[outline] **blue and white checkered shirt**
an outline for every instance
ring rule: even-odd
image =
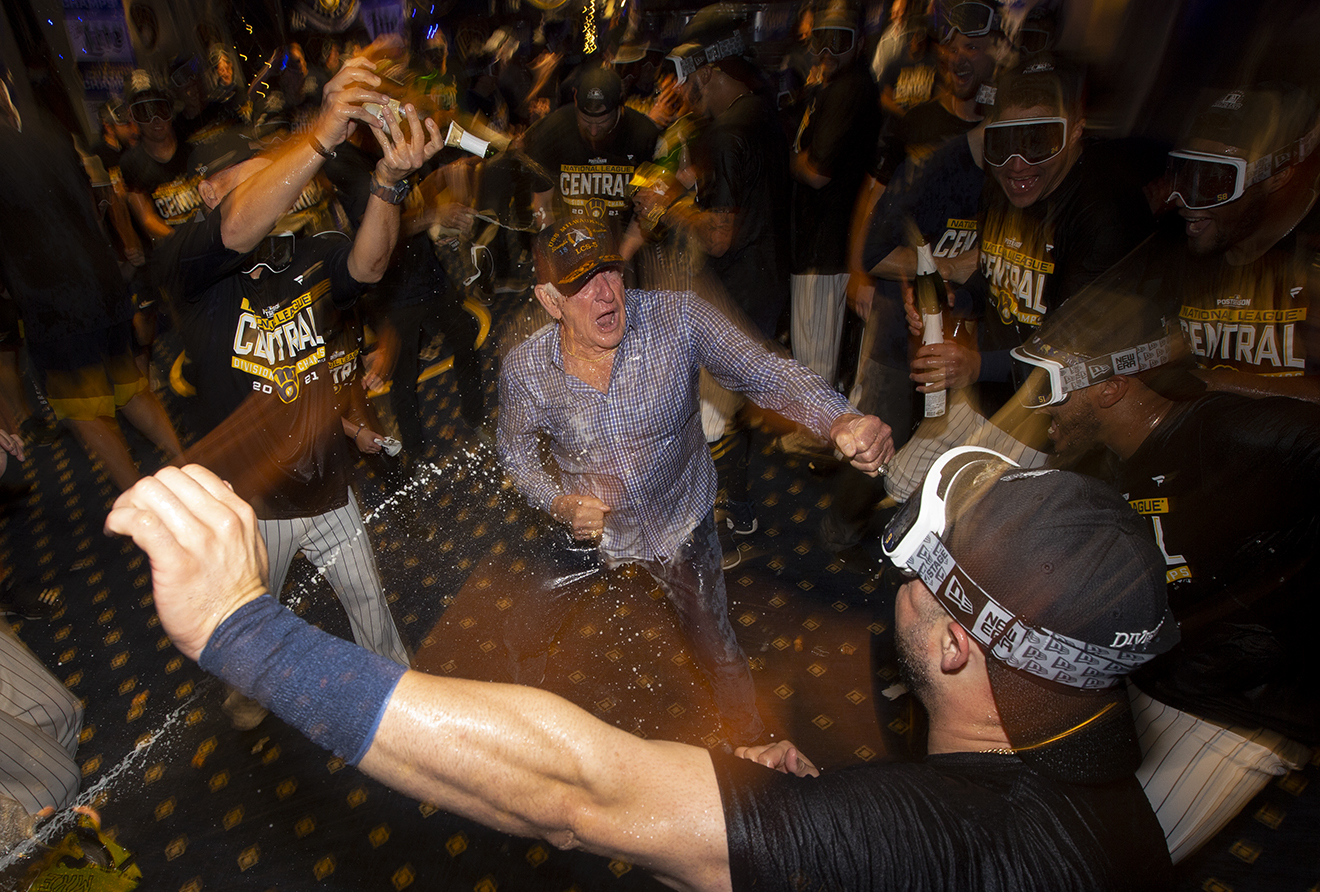
[[[671,556],[713,506],[717,490],[715,469],[701,428],[698,395],[698,370],[704,367],[725,387],[743,393],[756,404],[781,413],[826,437],[835,417],[857,411],[810,369],[771,353],[736,327],[721,313],[694,293],[627,291],[625,332],[613,361],[608,391],[603,393],[564,371],[558,324],[547,325],[509,353],[501,369],[498,451],[505,470],[532,505],[548,512],[555,497],[568,493],[592,494],[610,506],[600,547],[609,558],[654,560]],[[560,476],[558,481],[541,465],[537,435],[547,433]]]

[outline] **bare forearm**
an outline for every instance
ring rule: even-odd
[[[291,208],[306,185],[320,169],[323,159],[305,138],[296,142],[275,158],[272,163],[236,186],[222,205],[222,237],[225,247],[242,254],[252,250],[271,230],[281,215]]]
[[[874,277],[894,281],[909,281],[915,277],[916,253],[911,247],[899,247],[894,249],[882,260],[872,268],[871,273]]]
[[[348,259],[348,272],[359,283],[370,284],[380,281],[388,267],[389,261],[398,237],[400,217],[399,208],[374,195],[369,198],[368,205]]]
[[[600,721],[562,699],[535,689],[435,677],[410,672],[400,681],[361,768],[374,777],[425,802],[512,834],[541,837],[561,848],[576,848],[625,859],[649,868],[678,888],[728,889],[727,845],[711,759],[702,750],[673,743],[643,741]]]

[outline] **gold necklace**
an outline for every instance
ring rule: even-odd
[[[1014,755],[1016,754],[1014,749],[1008,748],[1004,748],[996,748],[986,749],[979,751],[983,754],[991,754]]]
[[[563,347],[563,352],[579,360],[590,363],[599,363],[611,357],[618,348],[612,348],[602,356],[595,359],[591,359],[580,355],[573,352],[566,347]]]

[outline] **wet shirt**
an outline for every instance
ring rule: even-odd
[[[1320,204],[1296,228],[1255,262],[1239,266],[1229,265],[1222,256],[1202,257],[1180,250],[1178,274],[1167,280],[1174,291],[1178,318],[1201,367],[1211,369],[1226,368],[1263,376],[1295,376],[1320,373],[1320,355],[1308,358],[1307,343],[1315,345],[1320,332],[1316,319],[1309,318],[1310,291],[1317,280],[1314,265],[1320,243]]]
[[[671,556],[714,505],[717,477],[701,427],[697,387],[699,369],[705,367],[721,384],[824,435],[839,415],[855,411],[814,373],[788,359],[769,353],[705,301],[691,293],[631,291],[626,293],[626,330],[614,357],[608,390],[604,394],[564,370],[558,325],[547,325],[508,354],[500,373],[499,455],[507,473],[531,504],[547,512],[556,496],[567,493],[590,493],[609,505],[601,548],[611,558],[653,560]],[[550,475],[539,459],[539,435],[547,435],[559,480]]]
[[[1031,770],[1016,757],[997,754],[955,753],[928,756],[923,762],[869,765],[824,772],[819,778],[796,778],[732,756],[711,754],[725,814],[733,890],[809,892],[988,890],[999,892],[1075,890],[1164,890],[1172,887],[1172,870],[1162,831],[1136,779],[1089,787],[1062,783]]]
[[[72,334],[96,331],[127,320],[133,315],[128,293],[114,254],[96,216],[91,187],[68,132],[43,115],[24,108],[22,132],[0,123],[0,186],[5,194],[6,212],[0,215],[0,278],[21,310],[27,338],[43,343]]]
[[[982,379],[996,370],[1007,376],[1006,351],[1024,343],[1049,313],[1120,260],[1148,234],[1153,224],[1147,202],[1138,189],[1123,188],[1102,163],[1091,163],[1088,148],[1053,193],[1026,208],[1013,207],[994,178],[986,177],[980,224],[980,268],[965,285],[975,300],[985,301],[985,323],[981,328],[981,352],[1005,351],[1003,364],[983,362]]]
[[[120,159],[120,166],[126,189],[148,196],[157,215],[169,225],[177,226],[187,221],[203,204],[198,189],[200,179],[190,162],[191,149],[188,142],[179,138],[174,155],[165,163],[150,157],[142,142],[124,152]]]
[[[190,364],[184,370],[196,388],[205,413],[202,426],[210,433],[189,451],[189,456],[231,482],[263,519],[315,516],[346,504],[348,455],[337,391],[350,373],[345,351],[337,358],[333,355],[343,324],[341,310],[352,304],[364,287],[352,279],[346,267],[352,243],[340,232],[298,240],[292,265],[277,275],[264,270],[258,281],[241,272],[251,264],[250,258],[223,247],[219,212],[204,220],[187,224],[162,244],[157,261],[174,274],[170,292],[180,298],[174,302]]]
[[[734,233],[729,248],[722,256],[707,259],[731,299],[746,313],[764,336],[772,337],[780,314],[789,297],[790,187],[786,144],[775,112],[766,100],[750,92],[741,96],[708,127],[696,152],[705,175],[699,177],[697,203],[704,210],[735,211]]]
[[[1320,533],[1320,406],[1283,397],[1255,398],[1213,392],[1191,403],[1177,404],[1127,461],[1119,464],[1116,485],[1137,511],[1149,520],[1153,537],[1166,559],[1169,603],[1183,630],[1181,646],[1133,678],[1149,695],[1178,708],[1225,723],[1269,727],[1307,742],[1320,739],[1316,692],[1320,682],[1310,637],[1320,614],[1315,597],[1320,565],[1315,559]]]
[[[559,109],[534,125],[524,136],[524,149],[529,156],[544,168],[551,181],[538,183],[535,188],[541,192],[554,189],[555,216],[582,215],[610,222],[621,232],[631,219],[632,205],[628,188],[636,166],[652,159],[660,131],[648,118],[629,108],[623,108],[619,122],[604,149],[598,152],[587,145],[578,129],[575,106],[570,104]]]

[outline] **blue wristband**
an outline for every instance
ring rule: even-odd
[[[198,661],[201,667],[262,704],[314,742],[357,765],[370,746],[393,691],[406,670],[394,662],[311,626],[267,595],[247,603],[230,615],[213,633]]]

